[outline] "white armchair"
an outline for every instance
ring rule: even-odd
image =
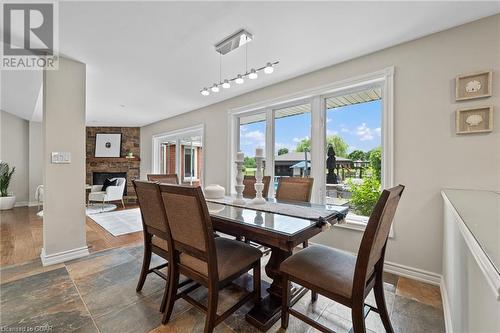
[[[124,208],[125,208],[123,197],[124,190],[126,183],[126,178],[113,178],[112,181],[117,179],[117,186],[111,186],[107,187],[105,191],[102,191],[102,185],[93,185],[89,194],[88,199],[88,203],[93,202],[101,202],[103,203],[113,201],[121,201]]]

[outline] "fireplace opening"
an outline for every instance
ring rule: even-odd
[[[115,178],[123,178],[127,179],[127,173],[125,172],[93,172],[92,175],[92,184],[95,185],[102,185],[106,179]],[[128,195],[127,194],[127,186],[125,186],[124,191],[124,196]]]

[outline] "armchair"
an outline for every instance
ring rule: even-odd
[[[91,201],[94,202],[101,202],[103,203],[113,201],[121,201],[124,209],[125,207],[123,199],[123,195],[126,183],[126,178],[114,178],[110,180],[117,180],[117,186],[111,186],[107,187],[105,191],[102,191],[102,185],[93,185],[89,194],[88,199],[88,205]]]

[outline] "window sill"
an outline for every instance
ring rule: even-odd
[[[359,216],[357,215],[349,216],[349,213],[346,218],[344,223],[340,224],[336,224],[333,226],[345,229],[354,230],[364,232],[366,228],[368,220],[368,217]],[[394,232],[393,227],[392,225],[389,234],[389,238],[394,238]]]

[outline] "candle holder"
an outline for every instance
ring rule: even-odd
[[[236,181],[235,189],[236,191],[236,197],[233,201],[234,204],[245,204],[245,200],[243,198],[243,194],[242,194],[245,187],[243,184],[243,163],[245,163],[241,160],[242,161],[235,161],[235,162],[237,170]]]
[[[264,157],[258,156],[255,157],[256,163],[256,172],[255,176],[256,180],[254,187],[256,191],[256,196],[253,200],[252,203],[257,204],[263,204],[267,202],[262,196],[263,188],[264,190],[264,185],[262,181],[263,179],[263,165]]]

